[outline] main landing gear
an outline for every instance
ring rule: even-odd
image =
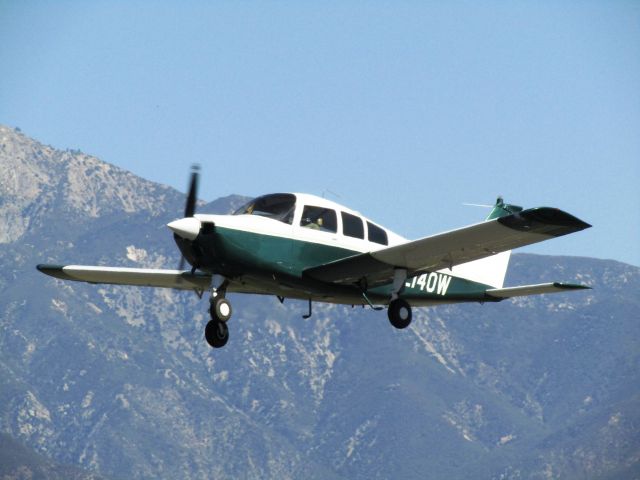
[[[407,270],[398,268],[394,270],[394,275],[391,300],[388,307],[388,317],[391,324],[398,329],[404,329],[410,325],[412,318],[412,312],[411,307],[407,301],[398,297],[399,294],[404,290],[407,277]]]
[[[213,288],[210,300],[210,313],[211,319],[207,324],[205,328],[205,337],[208,344],[214,348],[221,348],[227,344],[229,337],[229,330],[226,322],[229,320],[232,314],[232,308],[230,302],[224,297],[225,291],[222,289],[217,289]]]
[[[410,325],[412,318],[412,312],[411,307],[405,299],[397,298],[389,302],[388,313],[388,317],[391,324],[398,329],[404,329]]]

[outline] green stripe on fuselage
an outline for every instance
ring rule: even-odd
[[[218,258],[223,258],[231,269],[242,271],[253,270],[257,269],[271,273],[280,273],[301,278],[304,270],[310,267],[345,258],[360,253],[352,250],[289,238],[256,233],[216,226],[214,238],[213,250]]]
[[[484,298],[484,293],[489,286],[444,273],[440,272],[430,272],[413,276],[407,279],[403,290],[399,296],[409,300],[413,299],[454,300],[480,300]],[[390,292],[391,286],[385,286]]]

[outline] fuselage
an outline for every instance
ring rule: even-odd
[[[194,267],[208,273],[221,275],[230,280],[228,291],[269,294],[284,297],[349,304],[364,304],[363,288],[356,285],[330,285],[307,278],[303,275],[306,269],[367,252],[371,252],[407,242],[405,238],[373,222],[361,214],[329,200],[308,194],[285,193],[267,195],[254,199],[231,215],[195,214],[199,230],[190,235],[175,235],[176,242],[185,257]],[[447,298],[448,302],[458,297],[459,301],[482,301],[487,286],[453,276],[451,271],[428,272],[407,279],[401,296],[417,305],[437,304]],[[365,290],[367,294],[375,303],[388,303],[391,291],[390,284]]]
[[[360,253],[372,251],[406,242],[404,238],[373,222],[362,215],[329,200],[307,194],[283,194],[291,196],[293,211],[282,218],[274,218],[261,213],[240,213],[242,209],[232,215],[210,215],[202,214],[194,216],[203,223],[213,223],[218,234],[218,258],[233,259],[233,263],[242,263],[244,272],[249,264],[274,272],[300,277],[305,269]],[[351,222],[351,230],[347,231],[347,222]]]

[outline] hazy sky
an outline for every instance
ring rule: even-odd
[[[185,190],[190,163],[198,162],[203,168],[201,197],[208,200],[233,193],[253,195],[276,191],[302,191],[329,196],[411,239],[479,221],[487,212],[461,203],[492,203],[497,195],[522,206],[558,206],[595,226],[590,230],[523,249],[530,252],[614,258],[640,266],[640,1],[423,2],[395,1],[278,2],[0,1],[0,123],[21,128],[28,135],[59,148],[77,148],[147,178]]]

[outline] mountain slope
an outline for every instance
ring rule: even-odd
[[[4,480],[19,480],[23,479],[46,480],[98,480],[103,477],[90,473],[84,472],[77,468],[57,465],[48,459],[34,452],[6,434],[0,432],[0,477]]]
[[[640,454],[639,326],[637,320],[640,269],[616,262],[583,258],[514,255],[506,284],[552,281],[585,282],[595,288],[588,292],[518,299],[490,305],[458,305],[416,310],[414,324],[404,332],[390,328],[384,312],[317,304],[310,320],[300,318],[307,305],[265,297],[235,296],[230,342],[224,350],[212,351],[202,338],[208,300],[186,292],[68,283],[45,277],[33,268],[45,261],[174,268],[179,256],[165,223],[181,214],[184,196],[166,187],[155,185],[78,152],[58,152],[2,126],[0,168],[18,178],[31,178],[29,185],[0,182],[0,219],[20,225],[4,235],[0,249],[0,429],[61,463],[77,465],[115,478],[470,478],[637,478]],[[229,212],[243,200],[238,196],[215,201],[198,211]]]

